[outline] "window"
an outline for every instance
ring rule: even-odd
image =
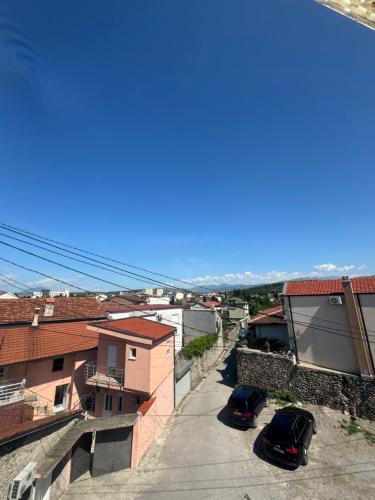
[[[52,371],[54,372],[61,371],[63,370],[64,362],[64,358],[62,357],[57,358],[53,359],[53,364]]]
[[[55,391],[54,406],[62,406],[66,409],[68,398],[68,394],[69,384],[65,384],[56,387]]]
[[[5,379],[6,377],[6,367],[0,367],[0,379]]]
[[[302,417],[300,417],[297,422],[295,426],[295,437],[297,442],[300,439],[303,432],[304,431],[306,422],[304,418]]]
[[[141,397],[139,396],[135,396],[133,402],[133,406],[135,409],[138,408],[141,403]]]
[[[169,358],[170,354],[170,340],[167,340],[166,345],[166,357]]]
[[[122,396],[118,396],[117,401],[117,413],[119,414],[123,412],[123,398]]]
[[[112,411],[112,395],[108,395],[108,393],[105,397],[105,411]]]
[[[129,359],[132,360],[136,360],[136,348],[130,348]]]

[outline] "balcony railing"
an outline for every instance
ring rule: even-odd
[[[22,401],[24,398],[25,386],[26,380],[24,379],[20,381],[5,381],[2,383],[0,383],[0,406],[17,402]]]
[[[112,367],[97,366],[94,362],[90,362],[85,364],[84,376],[87,383],[92,384],[106,386],[108,387],[113,386],[117,387],[124,385],[124,380],[125,370]]]

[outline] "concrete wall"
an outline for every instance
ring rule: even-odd
[[[289,349],[289,339],[287,325],[269,324],[271,325],[263,324],[256,325],[256,336],[262,338],[270,338],[277,339],[285,343],[286,349]]]
[[[362,315],[368,338],[369,342],[369,346],[372,357],[372,361],[375,366],[375,294],[358,294],[357,297],[362,311]]]
[[[322,405],[337,409],[348,409],[352,414],[364,418],[375,419],[375,380],[366,379],[353,375],[346,375],[336,372],[303,367],[295,364],[289,357],[245,348],[236,349],[238,383],[253,385],[269,391],[281,388],[290,390],[296,394],[301,402]]]
[[[316,296],[294,296],[285,298],[284,304],[286,316],[291,319],[288,300],[289,298],[298,353],[298,360],[318,365],[327,368],[347,373],[358,374],[359,368],[345,305],[345,298],[341,294],[343,305],[332,305],[329,301],[329,296],[324,295]],[[288,321],[288,329],[291,347],[294,345],[292,321]]]
[[[183,314],[184,334],[184,345],[195,338],[212,333],[216,333],[218,326],[221,330],[221,318],[218,312],[214,310],[195,310],[192,309],[188,310],[184,310]]]
[[[175,405],[177,406],[190,391],[191,389],[191,379],[190,368],[177,382],[176,380],[175,393]]]

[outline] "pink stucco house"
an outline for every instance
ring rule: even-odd
[[[105,321],[89,324],[87,328],[98,336],[97,360],[85,363],[85,381],[87,385],[95,388],[95,416],[111,416],[126,413],[136,412],[142,403],[152,398],[156,398],[155,407],[161,415],[169,416],[172,412],[174,407],[174,336],[176,331],[174,327],[142,318],[135,317],[125,319]]]

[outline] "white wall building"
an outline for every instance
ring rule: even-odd
[[[10,292],[8,292],[0,291],[0,300],[7,299],[18,299],[18,297],[14,294]]]
[[[108,319],[114,320],[138,316],[139,317],[147,317],[147,319],[159,322],[176,328],[175,343],[175,353],[178,353],[182,349],[183,329],[183,310],[181,306],[166,305],[160,304],[160,308],[157,307],[157,304],[149,306],[145,305],[134,306],[133,310],[118,312],[108,312]]]
[[[147,302],[152,305],[153,304],[162,304],[166,305],[170,304],[170,299],[169,297],[155,296],[151,296],[147,298]]]

